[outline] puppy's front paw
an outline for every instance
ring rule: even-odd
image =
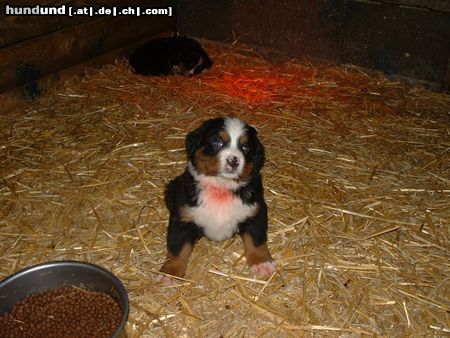
[[[156,281],[162,283],[162,285],[166,287],[173,286],[179,284],[178,280],[167,275],[159,275],[156,277]]]
[[[273,274],[275,270],[275,263],[272,261],[267,261],[261,263],[252,265],[250,268],[251,271],[261,276],[262,277],[267,277]]]

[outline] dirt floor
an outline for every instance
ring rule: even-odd
[[[46,261],[72,259],[92,262],[113,271],[128,288],[131,308],[127,328],[128,337],[275,337],[446,336],[450,335],[449,244],[450,196],[450,96],[416,88],[352,67],[290,62],[279,66],[271,64],[246,47],[205,44],[215,64],[209,72],[193,78],[174,77],[155,78],[133,75],[124,60],[100,69],[88,70],[84,76],[72,79],[44,98],[0,118],[0,280],[27,266]],[[257,128],[266,150],[266,163],[263,172],[266,199],[269,209],[269,243],[278,271],[267,280],[260,280],[247,269],[240,237],[223,242],[200,240],[194,251],[184,282],[168,288],[155,282],[165,257],[165,238],[168,216],[163,199],[165,184],[185,169],[184,136],[207,118],[219,116],[239,116]]]

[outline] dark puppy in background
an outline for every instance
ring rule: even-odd
[[[212,62],[199,43],[193,39],[185,37],[168,37],[151,40],[137,48],[129,59],[130,66],[134,69],[136,73],[143,75],[157,76],[166,75],[174,75],[193,76],[199,74],[204,70],[212,67]]]
[[[260,172],[264,162],[264,149],[257,136],[257,131],[238,118],[216,118],[205,122],[198,128],[187,135],[185,143],[188,159],[187,169],[168,184],[165,195],[165,201],[170,214],[167,238],[167,258],[161,270],[165,274],[180,277],[185,275],[188,261],[196,241],[204,235],[211,240],[218,241],[227,240],[237,233],[241,236],[248,265],[253,272],[265,277],[274,272],[275,266],[267,246],[267,233],[268,227],[267,208],[264,198],[262,180]],[[164,276],[161,280],[167,284],[174,282],[170,277]]]

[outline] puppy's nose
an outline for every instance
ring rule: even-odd
[[[237,157],[233,156],[234,157],[227,158],[226,163],[227,161],[227,165],[231,167],[232,169],[236,169],[238,167],[239,163],[239,159]]]

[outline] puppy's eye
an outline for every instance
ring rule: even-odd
[[[242,144],[241,148],[244,153],[244,154],[248,154],[250,151],[250,146],[247,144]]]
[[[216,138],[218,139],[213,140],[211,144],[214,150],[219,150],[223,147],[224,143],[222,139],[220,138]]]

